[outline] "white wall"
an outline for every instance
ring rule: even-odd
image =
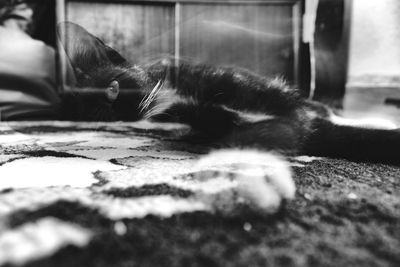
[[[353,0],[353,9],[350,50],[349,67],[349,82],[364,80],[369,78],[375,80],[380,77],[389,76],[392,81],[400,82],[400,0]]]

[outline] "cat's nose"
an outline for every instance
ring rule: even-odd
[[[119,85],[118,81],[114,80],[115,81],[112,81],[106,89],[106,96],[109,101],[114,102],[117,98],[119,94]]]

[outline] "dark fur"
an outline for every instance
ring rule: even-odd
[[[173,59],[164,59],[139,67],[130,64],[115,51],[77,25],[70,23],[64,23],[60,26],[65,29],[69,37],[64,44],[76,77],[77,94],[66,94],[64,116],[69,119],[92,120],[136,120],[141,118],[140,103],[157,84],[162,84],[161,90],[171,90],[184,101],[176,101],[172,98],[163,101],[170,101],[168,108],[150,116],[155,120],[182,122],[191,125],[194,130],[202,135],[196,135],[201,140],[217,143],[223,146],[246,147],[278,151],[285,154],[302,154],[348,158],[352,160],[362,160],[397,164],[400,160],[398,153],[400,146],[400,133],[396,130],[377,130],[336,125],[329,120],[330,110],[323,105],[301,98],[297,91],[289,88],[281,81],[260,76],[244,69],[228,67],[220,67],[177,61]],[[118,80],[121,90],[116,102],[107,101],[103,91],[86,93],[86,87],[105,88],[114,80]],[[241,115],[255,112],[273,116],[267,119],[255,122],[248,121]],[[144,114],[161,103],[152,101]]]

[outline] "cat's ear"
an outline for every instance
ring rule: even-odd
[[[117,51],[106,45],[98,38],[91,34],[82,27],[72,22],[60,22],[57,26],[57,34],[64,48],[72,66],[76,72],[86,73],[90,73],[93,68],[110,65],[124,65],[128,63]]]

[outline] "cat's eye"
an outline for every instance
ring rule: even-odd
[[[106,96],[109,101],[114,102],[117,98],[119,94],[119,82],[117,80],[113,80],[108,86],[106,89]]]

